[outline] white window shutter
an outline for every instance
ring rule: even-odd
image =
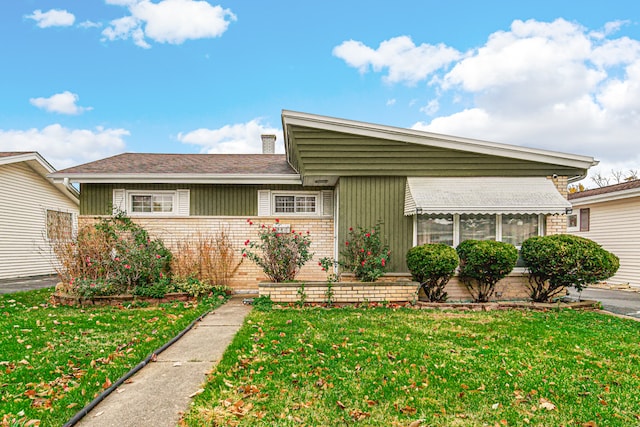
[[[176,191],[177,195],[177,203],[175,209],[175,213],[180,216],[190,216],[190,189],[180,189]]]
[[[321,190],[322,200],[322,215],[328,216],[332,216],[333,214],[333,191],[331,190],[323,190],[322,192]]]
[[[114,189],[112,196],[112,203],[113,215],[119,212],[126,212],[127,209],[126,204],[126,193],[124,189]]]
[[[269,190],[258,190],[258,216],[271,216],[271,198]]]

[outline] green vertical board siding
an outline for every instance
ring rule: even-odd
[[[222,185],[193,185],[188,187],[190,188],[190,208],[191,216],[253,216],[257,215],[257,192],[260,186]]]
[[[190,184],[192,185],[175,184],[82,184],[80,194],[80,215],[111,215],[111,208],[113,189],[119,189],[149,191],[185,189],[190,189],[190,216],[257,216],[257,199],[258,190],[265,189],[287,191],[316,191],[322,189],[318,187],[306,187],[291,185],[224,185]]]
[[[388,271],[393,272],[407,272],[405,257],[413,242],[413,217],[404,217],[404,201],[406,177],[342,177],[340,181],[339,210],[339,250],[341,250],[347,237],[349,227],[373,227],[378,221],[382,222],[381,231],[385,240],[389,245],[391,252],[391,260]]]

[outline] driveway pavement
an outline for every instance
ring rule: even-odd
[[[614,289],[593,287],[589,287],[579,293],[574,289],[569,289],[568,299],[575,301],[580,299],[585,300],[595,300],[601,302],[604,310],[623,315],[640,318],[640,289],[629,288],[625,289]]]
[[[4,294],[38,289],[50,287],[54,287],[58,283],[58,279],[56,275],[48,275],[44,276],[38,276],[9,279],[0,279],[0,294]]]

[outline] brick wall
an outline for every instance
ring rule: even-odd
[[[563,215],[547,215],[546,220],[546,235],[561,234],[565,234],[567,231],[567,222],[566,215],[562,214]],[[568,194],[568,176],[558,176],[555,178],[549,175],[546,179],[550,179],[554,184],[562,196],[567,200]]]
[[[234,246],[238,252],[237,261],[242,259],[240,252],[246,239],[257,240],[260,224],[273,225],[276,217],[263,217],[253,220],[254,224],[250,227],[246,217],[181,217],[139,218],[131,217],[135,222],[147,230],[152,237],[161,239],[170,250],[175,251],[179,242],[196,236],[200,234],[208,234],[212,235],[224,229],[230,233]],[[280,218],[280,224],[289,224],[292,230],[305,232],[309,231],[311,238],[311,251],[315,255],[301,270],[296,279],[303,280],[324,280],[326,275],[317,264],[320,258],[333,256],[334,227],[332,218],[325,217],[319,218],[307,218]],[[245,258],[231,281],[231,286],[235,292],[257,292],[259,282],[267,280],[261,269],[249,260]],[[80,226],[93,224],[99,221],[101,217],[81,216],[78,221]]]
[[[333,294],[332,303],[375,302],[411,302],[415,300],[419,284],[416,282],[404,281],[402,282],[372,283],[350,282],[335,283],[332,288]],[[275,302],[293,302],[300,301],[302,291],[306,297],[305,302],[321,303],[327,300],[326,293],[327,289],[326,282],[316,283],[304,283],[304,291],[299,283],[292,284],[282,283],[260,283],[259,294],[263,296],[269,296]]]

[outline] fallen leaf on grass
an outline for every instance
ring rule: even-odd
[[[544,398],[540,398],[540,408],[542,408],[550,411],[556,409],[556,405]]]
[[[355,409],[351,411],[350,410],[349,415],[356,421],[361,421],[370,416],[370,414],[366,412],[364,412],[358,409]]]
[[[112,383],[110,379],[107,377],[105,382],[102,386],[103,389],[107,389],[107,388],[111,387]]]
[[[597,425],[595,421],[589,421],[582,424],[581,423],[581,427],[597,427]]]
[[[75,402],[73,403],[72,403],[66,406],[68,407],[65,407],[69,409],[74,407],[78,405],[78,404],[79,403]]]
[[[190,398],[192,398],[204,392],[204,390],[205,389],[201,388],[199,389],[188,396]]]
[[[408,427],[418,427],[422,425],[423,421],[422,419],[418,419],[420,420],[416,420],[410,423]]]
[[[341,409],[345,409],[346,407],[341,401],[337,401],[336,403]]]

